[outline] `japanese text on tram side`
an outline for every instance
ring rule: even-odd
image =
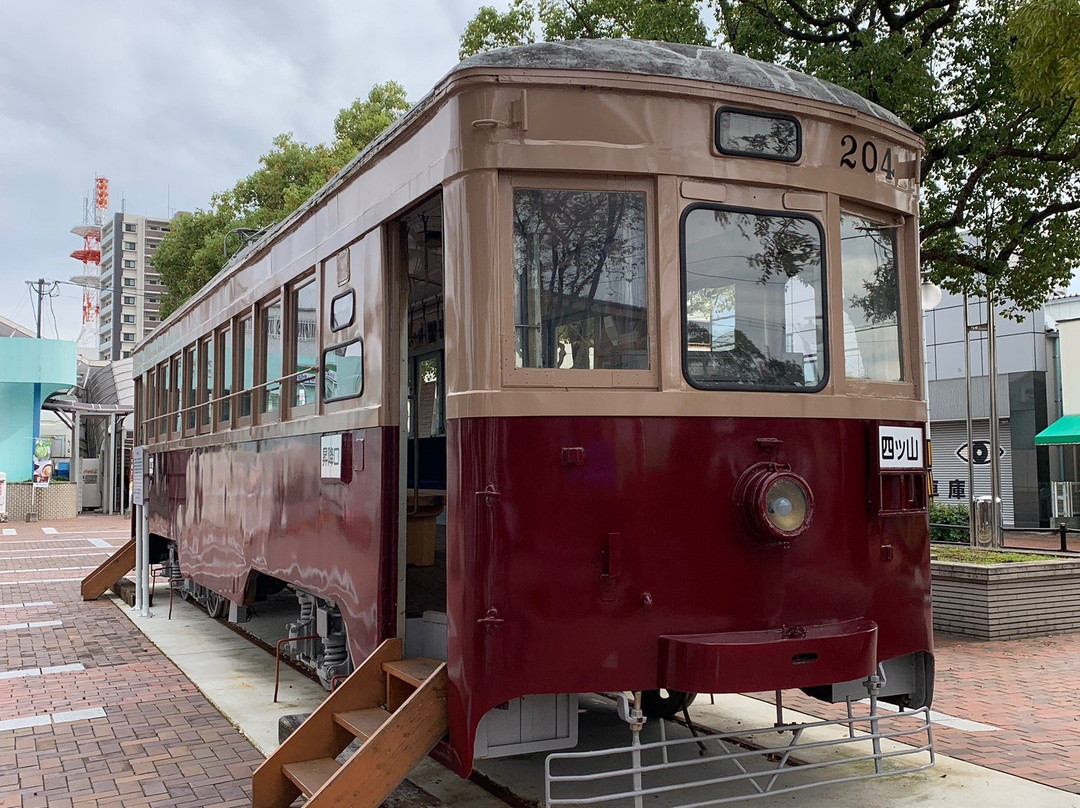
[[[878,442],[879,464],[882,469],[923,469],[923,432],[920,428],[889,426],[882,425],[879,429]]]

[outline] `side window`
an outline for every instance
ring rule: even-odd
[[[363,341],[358,339],[323,351],[322,361],[323,397],[325,402],[359,396],[363,389]]]
[[[513,200],[515,358],[517,367],[564,369],[648,369],[648,293],[646,235],[646,195],[641,192],[517,188]]]
[[[280,299],[261,307],[260,342],[260,350],[261,366],[265,371],[263,392],[260,398],[260,412],[271,413],[280,409],[281,378],[283,362],[282,317],[282,308]]]
[[[199,401],[206,406],[200,407],[200,426],[206,427],[212,424],[211,406],[207,403],[215,397],[215,354],[213,337],[202,340],[200,351],[202,375],[204,387]]]
[[[786,214],[772,214],[701,205],[689,208],[683,216],[684,372],[692,386],[715,389],[817,390],[823,386],[826,379],[824,267],[824,237],[820,225],[809,217]]]
[[[239,333],[237,348],[238,355],[236,363],[240,371],[239,388],[241,392],[238,398],[237,413],[238,417],[247,417],[251,415],[251,389],[254,383],[254,342],[253,321],[249,315],[240,320],[238,327]]]
[[[316,402],[317,368],[319,344],[318,309],[318,287],[313,277],[311,280],[293,291],[292,355],[294,364],[292,372],[295,376],[292,386],[292,406],[299,407]]]
[[[331,314],[330,327],[332,331],[339,331],[353,324],[355,317],[355,290],[350,290],[333,298],[331,302]]]
[[[219,416],[219,421],[228,422],[231,418],[232,403],[231,396],[233,385],[233,356],[232,331],[231,327],[226,327],[218,334],[218,339],[221,373]]]
[[[901,340],[899,320],[899,281],[896,251],[896,229],[864,217],[848,213],[841,213],[841,252],[843,284],[843,320],[846,375],[850,378],[890,381],[902,381]]]

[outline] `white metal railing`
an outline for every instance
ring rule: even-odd
[[[935,764],[929,710],[923,709],[888,714],[874,713],[803,724],[793,724],[721,734],[700,734],[691,737],[668,739],[663,732],[661,741],[642,744],[639,731],[632,731],[631,745],[617,748],[550,754],[545,763],[545,799],[547,808],[565,805],[610,805],[642,807],[647,798],[651,806],[694,808],[792,792],[827,785],[920,771]],[[809,735],[820,736],[823,731],[844,730],[843,736],[811,741]],[[882,741],[900,741],[883,752]],[[776,744],[760,742],[762,737],[776,740]],[[866,725],[868,731],[858,731],[855,725]]]

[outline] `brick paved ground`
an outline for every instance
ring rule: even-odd
[[[43,534],[40,524],[8,523],[0,527],[17,530],[16,536],[0,536],[0,607],[51,600],[54,605],[0,608],[0,708],[0,808],[100,806],[248,806],[250,775],[262,757],[109,600],[84,603],[78,598],[78,580],[105,557],[87,538],[102,538],[119,547],[129,528],[120,518],[83,517],[76,522],[50,524],[56,534]],[[936,711],[997,727],[995,731],[975,733],[935,724],[935,741],[941,753],[1080,794],[1080,633],[1025,640],[988,642],[938,635]],[[7,720],[70,712],[76,720],[15,729],[3,728]],[[788,692],[785,704],[822,717],[836,715],[828,705]],[[3,673],[76,663],[86,669],[4,679]],[[101,717],[79,717],[95,710],[104,711]],[[52,578],[71,580],[28,584]]]
[[[50,522],[55,534],[42,533],[41,525],[10,522],[0,526],[17,533],[0,537],[0,641],[0,808],[93,808],[108,806],[249,806],[250,776],[262,757],[110,601],[81,602],[78,581],[110,551],[89,543],[88,538],[103,539],[118,547],[126,537],[127,523],[120,518],[84,517],[76,522]],[[10,721],[48,721],[54,715],[52,723],[12,729]],[[80,664],[84,669],[49,673],[48,667]],[[43,675],[10,676],[10,672],[26,673],[45,668]],[[68,578],[49,583],[24,583]],[[29,605],[50,600],[53,605]]]
[[[933,729],[935,748],[941,754],[1080,794],[1080,674],[1076,665],[1080,660],[1080,634],[991,642],[938,633],[935,638],[937,673],[933,711],[998,728],[993,731],[966,731],[935,722]],[[828,705],[797,692],[784,691],[784,706],[825,718],[839,718],[845,713],[841,706]],[[772,694],[755,694],[770,702]]]

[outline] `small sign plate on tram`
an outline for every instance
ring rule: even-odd
[[[321,435],[321,479],[341,481],[343,477],[343,447],[342,434]]]
[[[886,425],[879,425],[877,445],[879,468],[883,470],[921,470],[925,469],[924,452],[924,433],[921,428]]]

